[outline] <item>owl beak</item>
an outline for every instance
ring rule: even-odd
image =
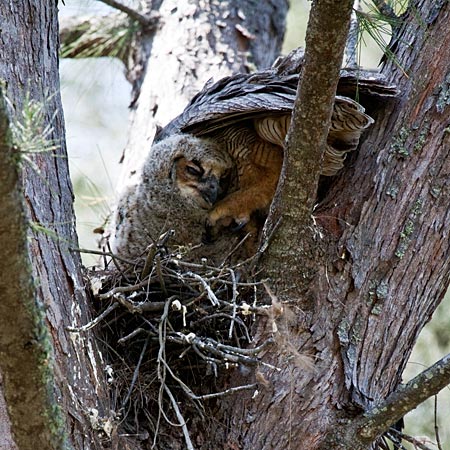
[[[217,200],[220,188],[219,184],[219,180],[215,176],[211,175],[202,179],[202,183],[200,187],[199,186],[199,191],[202,197],[209,206],[212,206]]]

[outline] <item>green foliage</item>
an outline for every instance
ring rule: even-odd
[[[22,110],[15,115],[11,125],[13,143],[17,151],[18,159],[18,163],[24,161],[30,164],[37,173],[41,172],[30,156],[31,155],[40,153],[51,152],[58,149],[59,147],[52,138],[53,130],[52,124],[54,117],[49,121],[47,121],[46,110],[44,103],[31,99],[29,94],[25,94]]]
[[[31,98],[28,92],[24,98],[21,110],[17,111],[12,120],[10,126],[12,134],[12,139],[15,152],[14,154],[17,164],[22,167],[25,165],[31,168],[42,180],[44,184],[50,188],[50,184],[45,174],[43,174],[38,162],[35,159],[36,155],[49,154],[53,157],[66,157],[55,152],[60,147],[53,138],[53,123],[58,111],[54,112],[53,116],[49,120],[47,112],[46,103],[52,96],[47,97],[45,102],[35,100]],[[7,99],[10,108],[12,109],[11,102]],[[58,193],[52,191],[53,195],[58,195]]]
[[[137,22],[120,20],[114,21],[100,19],[97,26],[93,27],[91,22],[87,22],[81,23],[75,31],[72,39],[67,39],[62,42],[60,55],[62,58],[71,57],[84,58],[105,56],[116,57],[121,60],[124,60],[131,40],[138,30],[140,25]]]
[[[359,33],[359,48],[365,41],[367,36],[373,40],[378,48],[382,51],[386,58],[393,60],[398,66],[398,61],[395,55],[389,47],[389,42],[392,35],[392,30],[399,26],[401,19],[398,15],[405,11],[408,4],[408,0],[402,0],[382,2],[374,0],[373,2],[363,2],[364,9],[355,11],[357,17]]]

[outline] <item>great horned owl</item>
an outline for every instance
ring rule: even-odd
[[[144,262],[148,245],[158,242],[160,236],[169,230],[174,230],[174,235],[171,239],[171,245],[187,247],[198,247],[193,251],[193,255],[208,256],[208,247],[204,250],[204,228],[209,211],[216,202],[227,190],[233,167],[231,157],[214,142],[208,139],[200,139],[190,136],[174,135],[152,146],[144,164],[139,184],[135,187],[130,187],[122,194],[116,207],[110,239],[112,252],[125,259],[135,263]]]
[[[298,48],[288,56],[277,61],[272,68],[252,74],[237,74],[206,85],[203,90],[194,97],[184,111],[159,132],[155,138],[156,142],[164,140],[173,133],[183,133],[198,137],[211,139],[218,143],[222,149],[232,157],[238,172],[237,184],[208,214],[208,225],[235,223],[238,228],[248,224],[253,213],[267,211],[275,191],[282,166],[284,141],[290,124],[290,120],[303,59],[303,52]],[[379,98],[396,96],[396,87],[387,84],[378,73],[358,70],[342,70],[336,96],[321,175],[334,176],[343,166],[347,153],[356,149],[363,131],[374,122],[362,105],[347,96],[358,96],[366,105],[376,103]],[[253,226],[245,231],[255,231]]]
[[[302,63],[302,54],[298,50],[276,63],[273,68],[252,74],[237,74],[207,85],[192,100],[182,113],[157,133],[153,146],[147,158],[141,183],[135,191],[130,191],[121,196],[116,214],[112,250],[129,260],[141,257],[147,246],[169,228],[175,228],[175,244],[200,246],[193,256],[205,256],[216,261],[224,257],[233,245],[229,238],[222,233],[216,234],[213,245],[205,245],[205,225],[225,227],[232,225],[235,230],[243,226],[255,234],[259,231],[249,220],[258,212],[265,213],[271,202],[279,178],[283,157],[283,144],[289,125]],[[359,71],[342,71],[330,127],[322,174],[333,175],[342,167],[347,152],[355,150],[362,133],[373,121],[360,104],[348,97],[358,95],[362,102],[371,104],[381,97],[396,95],[395,87],[387,85],[379,74]],[[218,180],[230,179],[229,173],[234,167],[237,173],[226,190],[218,188]],[[203,175],[212,173],[213,167],[216,187],[204,184]]]

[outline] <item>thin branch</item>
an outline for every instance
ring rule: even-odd
[[[258,385],[255,382],[254,384],[244,385],[233,387],[220,392],[210,394],[206,394],[192,397],[193,399],[198,400],[203,400],[220,397],[236,393],[237,392],[244,390],[256,389]]]
[[[310,226],[310,218],[316,198],[317,186],[324,150],[329,128],[334,100],[350,24],[351,15],[353,10],[353,0],[347,0],[343,2],[317,2],[313,3],[307,31],[304,68],[299,81],[297,97],[294,105],[292,121],[289,131],[286,149],[293,164],[292,175],[287,177],[287,190],[291,187],[290,183],[295,182],[294,192],[286,192],[286,196],[298,191],[301,201],[301,205],[305,205],[302,215],[304,219],[303,226]],[[302,178],[302,187],[305,182],[305,174],[307,174],[307,184],[304,190],[298,189],[298,180]],[[320,34],[322,43],[318,43],[317,38]]]
[[[401,419],[405,414],[414,409],[425,400],[436,394],[450,383],[450,353],[411,380],[405,385],[401,385],[383,401],[364,413],[360,417],[353,420],[346,426],[339,427],[333,433],[329,433],[322,443],[321,450],[332,448],[339,449],[351,448],[355,450],[367,449],[376,438],[390,429],[391,425]],[[391,428],[390,432],[396,431]]]
[[[155,28],[157,22],[160,17],[158,13],[153,12],[148,16],[145,15],[115,0],[97,0],[107,5],[124,13],[132,19],[136,21],[146,28],[150,31]]]
[[[111,252],[107,252],[98,250],[85,249],[81,248],[70,247],[69,250],[75,252],[81,253],[98,255],[102,256],[106,256],[117,259],[118,260],[127,264],[131,265],[134,263],[130,261],[120,257],[116,255]]]
[[[80,327],[67,327],[67,331],[78,333],[87,331],[93,328],[94,327],[115,309],[120,305],[117,303],[112,303],[111,305],[106,308],[103,312],[94,319],[88,323]]]
[[[414,445],[414,447],[419,449],[422,450],[433,450],[433,449],[427,446],[419,440],[418,439],[403,433],[397,430],[392,430],[391,428],[390,433],[394,433],[397,437],[402,439]]]
[[[175,412],[180,425],[182,429],[186,444],[188,450],[194,450],[194,448],[192,442],[190,438],[189,432],[187,428],[185,419],[182,415],[177,403],[170,390],[165,384],[164,388],[171,402],[173,408]]]
[[[290,126],[285,147],[285,155],[281,178],[269,219],[272,224],[277,223],[282,213],[282,220],[274,235],[273,241],[263,256],[263,262],[270,261],[267,268],[270,275],[279,280],[279,270],[288,257],[291,263],[283,278],[295,281],[283,292],[283,297],[289,297],[290,292],[299,292],[306,281],[305,277],[300,276],[311,263],[314,248],[307,248],[312,241],[311,232],[311,218],[317,194],[319,178],[329,130],[336,91],[353,9],[353,0],[346,0],[341,2],[329,1],[313,2],[307,29],[304,63],[300,78]],[[298,252],[297,248],[304,248],[304,252]]]
[[[142,349],[138,362],[135,368],[131,382],[126,396],[122,404],[122,409],[124,409],[130,398],[136,382],[139,374],[139,370],[149,342],[149,338],[147,338]]]
[[[437,420],[438,401],[438,397],[439,396],[435,395],[434,402],[434,425],[436,441],[437,445],[439,450],[443,450],[442,447],[441,440],[440,442],[439,428]]]
[[[445,387],[450,384],[450,353],[443,358],[408,382],[406,385],[402,385],[382,402],[364,414],[361,422],[358,427],[358,434],[364,439],[372,440],[387,429],[393,423],[399,420],[408,412],[414,409],[425,400],[436,394]]]
[[[115,294],[114,299],[123,306],[125,306],[131,313],[136,314],[136,313],[141,314],[145,312],[158,312],[164,310],[167,301],[161,302],[155,302],[149,301],[136,303],[121,294]],[[167,300],[172,301],[172,297]]]
[[[236,319],[237,305],[236,303],[237,301],[238,292],[236,283],[236,279],[234,271],[231,269],[229,269],[233,284],[232,285],[232,300],[231,302],[233,306],[233,313],[232,318],[234,318],[230,321],[229,336],[228,334],[229,339],[231,339],[233,331],[234,323]]]
[[[204,278],[197,274],[192,272],[187,272],[186,275],[191,277],[201,282],[202,285],[206,291],[209,299],[214,306],[218,306],[220,303],[216,296],[209,285],[205,280]]]
[[[149,280],[145,280],[143,281],[138,283],[134,285],[126,286],[118,286],[103,294],[100,294],[97,296],[99,300],[103,300],[111,298],[118,294],[137,291],[143,287],[147,287],[149,283]]]

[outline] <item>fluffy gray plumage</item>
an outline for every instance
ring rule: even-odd
[[[128,188],[121,196],[114,215],[110,239],[111,249],[114,253],[127,260],[142,263],[149,245],[158,242],[161,236],[169,230],[174,230],[174,236],[169,240],[172,247],[180,246],[185,248],[198,247],[189,253],[188,259],[197,259],[201,257],[213,258],[218,263],[218,254],[226,254],[230,248],[230,237],[219,240],[211,246],[203,243],[208,210],[197,198],[184,190],[185,184],[177,175],[177,161],[181,158],[201,162],[204,167],[211,167],[219,174],[224,174],[232,168],[231,158],[212,141],[179,135],[174,135],[157,144],[153,145],[144,164],[140,181],[136,187]]]

